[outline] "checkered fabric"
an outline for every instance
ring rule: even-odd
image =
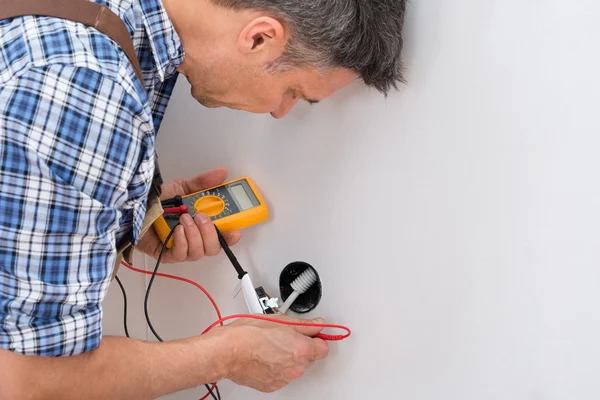
[[[107,290],[116,257],[116,248],[123,243],[137,243],[153,175],[155,137],[177,77],[176,69],[184,58],[181,43],[159,0],[96,1],[107,6],[124,20],[132,36],[145,79],[145,87],[139,82],[126,56],[112,40],[90,27],[61,19],[31,16],[0,21],[0,238],[0,348],[27,355],[64,356],[80,354],[97,348],[101,339],[102,302]]]

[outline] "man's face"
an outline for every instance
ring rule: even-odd
[[[283,72],[273,72],[269,67],[285,53],[289,38],[289,32],[281,22],[259,11],[247,10],[234,10],[216,6],[209,0],[185,1],[165,0],[164,3],[183,43],[185,58],[178,70],[186,77],[192,86],[192,96],[207,107],[227,107],[255,113],[270,113],[277,119],[287,114],[299,100],[314,102],[321,101],[359,77],[355,72],[341,68],[322,70],[305,67],[288,68]]]
[[[287,114],[298,101],[306,101],[312,104],[320,101],[328,97],[338,90],[346,86],[357,78],[357,73],[344,69],[332,69],[324,71],[308,68],[295,68],[282,73],[268,71],[266,67],[256,68],[245,65],[223,65],[211,67],[197,64],[181,70],[192,86],[192,94],[194,98],[206,107],[224,107],[256,113],[270,113],[275,118],[281,118]]]

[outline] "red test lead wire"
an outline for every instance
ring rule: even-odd
[[[250,319],[266,321],[291,326],[312,327],[336,329],[344,330],[346,333],[342,335],[333,335],[320,333],[315,336],[317,338],[328,341],[340,341],[347,338],[351,335],[350,329],[344,326],[329,324],[322,324],[307,322],[298,322],[282,320],[265,316],[246,314],[238,314],[225,317],[220,319],[204,330],[202,334],[206,333],[218,325],[223,326],[224,322],[235,319]]]
[[[206,296],[212,304],[216,312],[218,319],[220,320],[223,318],[221,314],[220,310],[216,302],[208,292],[208,291],[195,281],[174,275],[167,274],[161,273],[156,273],[156,276],[162,277],[175,280],[184,282],[192,285],[196,287],[202,291]],[[124,261],[121,261],[121,264],[132,271],[148,275],[152,275],[152,272],[136,268],[128,264]]]

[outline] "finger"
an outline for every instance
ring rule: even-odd
[[[327,342],[323,340],[318,338],[313,338],[315,339],[310,339],[312,343],[312,345],[314,352],[313,357],[311,357],[311,361],[321,360],[327,357],[329,352],[329,346]]]
[[[223,236],[229,246],[233,246],[237,244],[240,240],[243,234],[239,231],[230,231],[228,232],[223,232]]]
[[[221,248],[216,230],[214,225],[210,219],[206,214],[202,213],[197,213],[195,219],[196,223],[202,236],[204,253],[209,256],[213,256],[218,254],[220,252]]]
[[[228,173],[226,169],[222,168],[218,168],[213,170],[195,177],[188,179],[182,181],[182,186],[186,194],[192,193],[215,186],[219,185],[224,182],[227,177]]]
[[[322,327],[306,326],[292,326],[297,332],[309,337],[314,337],[324,329]],[[294,322],[313,324],[323,324],[326,322],[320,318],[313,320],[307,320],[295,319],[288,317],[285,318]]]
[[[183,260],[190,261],[196,261],[204,256],[204,252],[203,239],[201,234],[194,220],[190,215],[186,213],[181,216],[180,220],[184,228],[187,241],[187,252],[186,256]]]
[[[174,233],[173,238],[173,246],[163,257],[163,262],[168,263],[174,263],[183,261],[186,258],[188,250],[188,246],[183,226],[177,226]]]
[[[264,393],[270,393],[278,391],[283,388],[289,384],[290,383],[282,380],[278,380],[267,384],[260,384],[254,387],[257,390]],[[246,385],[249,386],[251,385]]]

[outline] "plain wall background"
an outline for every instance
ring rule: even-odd
[[[292,260],[312,262],[323,279],[324,295],[320,306],[309,317],[324,316],[329,322],[347,324],[355,334],[345,342],[332,344],[330,357],[287,388],[270,396],[224,382],[220,385],[224,399],[335,399],[485,400],[600,399],[600,312],[600,179],[600,5],[597,1],[519,0],[413,1],[408,12],[405,59],[408,84],[387,98],[356,83],[317,106],[300,105],[284,120],[226,110],[206,110],[192,100],[185,77],[180,79],[157,143],[165,179],[190,176],[220,166],[228,167],[231,178],[248,175],[256,181],[271,206],[271,221],[249,229],[235,251],[256,282],[276,294],[279,272]],[[158,279],[149,305],[155,327],[167,339],[198,335],[215,317],[206,298],[192,286]],[[191,264],[165,265],[161,269],[200,281],[214,296],[226,314],[245,310],[232,300],[237,278],[223,254]],[[122,269],[121,275],[131,297],[130,328],[134,337],[148,338],[141,307],[146,278]],[[105,305],[105,334],[122,334],[120,292],[112,284]],[[169,400],[198,398],[206,392],[196,389],[164,397]],[[150,268],[153,262],[138,256],[136,263]]]

